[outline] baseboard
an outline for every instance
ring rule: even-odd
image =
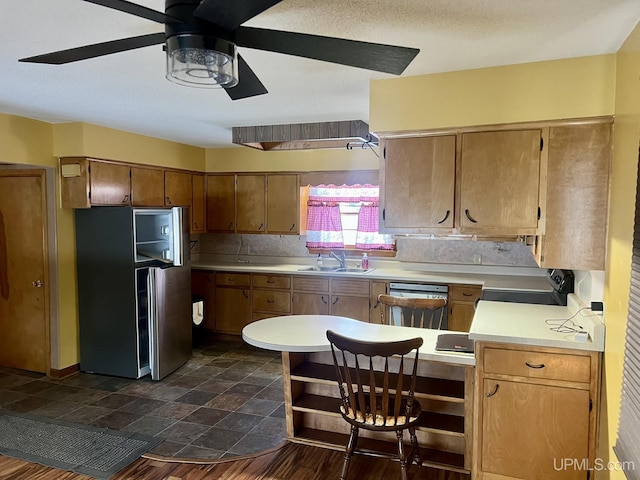
[[[50,369],[48,377],[49,376],[56,379],[60,379],[71,375],[80,371],[80,364],[74,364],[60,370],[54,369]]]

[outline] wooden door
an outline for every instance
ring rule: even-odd
[[[205,207],[206,203],[204,185],[204,174],[192,174],[191,178],[192,180],[192,200],[190,212],[191,218],[191,233],[202,233],[206,231],[205,224],[206,218]]]
[[[49,302],[46,203],[44,170],[2,170],[0,174],[0,365],[25,370],[47,373],[49,368]]]
[[[130,179],[130,166],[113,164],[95,161],[91,161],[90,166],[90,196],[92,205],[130,205],[130,190],[131,186]]]
[[[188,172],[182,172],[166,171],[164,174],[164,187],[165,197],[164,204],[170,207],[177,206],[190,207],[192,202],[192,175]]]
[[[550,479],[585,479],[585,471],[581,469],[559,468],[563,459],[573,459],[580,460],[589,458],[589,391],[569,388],[489,379],[485,379],[482,388],[481,400],[483,411],[482,427],[481,466],[482,471],[527,480]]]
[[[275,175],[271,174],[266,176],[267,184],[267,229],[268,233],[284,234],[298,234],[300,229],[299,222],[300,215],[299,190],[297,175],[292,174],[282,175]]]
[[[164,206],[164,177],[163,170],[158,169],[135,167],[131,167],[131,205],[145,207],[160,207]]]
[[[244,289],[224,287],[216,287],[215,318],[216,331],[221,333],[236,334],[240,334],[243,327],[250,323],[251,317],[251,308],[249,288]]]
[[[468,133],[462,135],[460,177],[460,226],[462,232],[506,234],[536,234],[538,223],[541,135],[540,129],[528,130]]]
[[[357,297],[345,295],[337,295],[333,294],[330,299],[330,307],[331,315],[346,317],[366,322],[369,322],[370,310],[370,306],[369,297]]]
[[[297,315],[329,315],[329,294],[320,294],[295,292],[292,296],[292,314]]]
[[[265,206],[266,181],[264,175],[237,175],[237,229],[238,233],[263,233],[266,231]]]
[[[235,230],[235,175],[207,175],[206,180],[206,227],[208,232],[220,232],[233,233]]]
[[[380,227],[381,231],[409,233],[417,233],[432,230],[452,229],[454,224],[455,155],[456,143],[455,135],[441,136],[419,137],[395,139],[387,139],[384,143],[384,157],[381,162],[380,177],[381,212],[383,212]]]

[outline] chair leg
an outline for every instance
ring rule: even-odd
[[[407,461],[404,449],[403,436],[403,430],[397,430],[396,432],[398,444],[398,454],[400,462],[401,470],[401,480],[407,480]]]
[[[415,460],[417,465],[421,466],[422,462],[420,450],[417,438],[415,431],[415,427],[410,427],[409,430],[411,440],[412,450],[412,461]]]
[[[340,480],[346,480],[348,470],[351,457],[356,447],[358,439],[359,434],[359,430],[357,426],[352,425],[350,435],[346,447],[344,458],[343,466],[340,478]]]

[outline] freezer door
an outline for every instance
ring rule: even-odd
[[[149,316],[150,338],[150,357],[151,375],[153,380],[160,380],[174,371],[186,362],[191,357],[192,349],[191,286],[191,275],[189,266],[181,267],[157,268],[149,268]]]

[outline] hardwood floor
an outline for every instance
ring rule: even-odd
[[[343,452],[297,444],[287,443],[282,448],[263,455],[214,463],[186,463],[168,462],[147,458],[141,458],[114,476],[111,480],[201,480],[205,479],[232,480],[328,480],[339,479],[343,456]],[[0,455],[0,480],[90,480],[91,477],[42,466]],[[352,459],[349,471],[349,478],[355,480],[389,480],[400,478],[399,464],[391,460],[355,455]],[[470,480],[470,475],[442,471],[413,465],[409,470],[409,480]]]

